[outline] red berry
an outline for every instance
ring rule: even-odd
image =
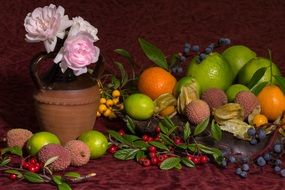
[[[29,161],[31,165],[32,164],[33,165],[37,163],[37,160],[35,158],[31,158]]]
[[[164,160],[168,158],[168,155],[164,154],[162,155],[164,159]]]
[[[13,180],[17,179],[17,175],[15,174],[10,174],[9,177],[12,181]]]
[[[146,158],[145,157],[141,157],[138,161],[142,166],[143,164],[143,163]]]
[[[28,169],[30,167],[30,163],[28,162],[23,162],[22,166],[24,169]]]
[[[199,164],[200,162],[200,158],[196,156],[195,155],[192,159],[193,163],[195,164]]]
[[[204,155],[200,157],[200,163],[204,164],[208,162],[209,160],[207,156]]]
[[[31,172],[34,172],[35,174],[36,170],[36,167],[33,166],[29,168],[30,173]]]
[[[148,151],[151,152],[152,152],[156,153],[157,151],[155,146],[150,146],[149,148],[148,146]]]
[[[149,152],[149,154],[148,154],[150,158],[158,157],[157,156],[155,152]]]
[[[125,131],[122,129],[121,129],[118,131],[119,135],[124,136],[125,135]]]
[[[151,157],[151,164],[153,165],[157,165],[159,161],[157,157],[153,157],[152,159]]]
[[[174,143],[177,145],[181,144],[182,143],[182,139],[179,137],[175,137],[174,139]]]
[[[158,161],[161,162],[165,161],[164,160],[164,156],[163,155],[159,155],[158,157]]]
[[[148,142],[149,138],[149,136],[147,135],[143,135],[142,139],[143,137],[143,141]]]
[[[193,155],[189,154],[186,156],[187,159],[192,161],[193,157]]]
[[[113,154],[118,150],[118,146],[117,146],[114,144],[113,144],[108,148],[108,152],[112,154]]]
[[[156,133],[160,133],[161,130],[160,127],[156,127],[155,130]]]
[[[143,162],[143,166],[147,167],[151,165],[151,161],[148,159],[144,159]]]
[[[148,140],[148,142],[150,142],[154,140],[152,137],[149,137]]]
[[[154,139],[155,141],[159,141],[160,139],[160,135],[158,134]]]

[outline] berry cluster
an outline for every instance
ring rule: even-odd
[[[27,160],[26,160],[22,163],[22,167],[25,169],[29,170],[31,172],[36,173],[40,171],[42,167],[41,165],[42,164],[38,162],[36,158],[31,158]]]
[[[99,108],[97,112],[97,116],[100,117],[98,116],[104,115],[104,116],[109,118],[110,119],[115,118],[117,117],[115,113],[117,109],[118,110],[123,110],[124,108],[123,103],[120,103],[120,98],[121,94],[119,90],[113,90],[112,93],[112,97],[110,98],[103,98],[105,97],[100,98],[100,103]]]
[[[260,128],[256,129],[253,127],[252,127],[248,129],[247,134],[251,137],[250,144],[255,145],[259,142],[265,139],[266,138],[266,134],[263,128]]]
[[[156,147],[152,146],[149,146],[147,150],[148,156],[146,157],[141,157],[138,161],[140,164],[146,167],[147,167],[152,165],[157,166],[162,162],[169,157],[168,155],[164,154],[159,154],[157,151]]]
[[[191,161],[196,165],[200,164],[204,164],[208,163],[209,159],[208,156],[204,155],[196,155],[188,154],[186,157],[187,159]]]

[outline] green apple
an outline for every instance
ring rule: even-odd
[[[124,107],[127,114],[134,119],[139,120],[146,120],[152,117],[155,107],[153,100],[148,96],[141,93],[136,93],[127,97],[124,102]]]
[[[201,93],[210,88],[217,88],[225,90],[232,84],[233,78],[233,74],[228,63],[227,62],[219,53],[214,52],[214,53],[209,54],[205,59],[200,62],[199,63],[198,58],[197,56],[193,58],[190,64],[188,65],[187,70],[187,75],[192,77],[196,79],[201,89]]]
[[[194,78],[191,76],[184,76],[186,77],[182,77],[176,84],[174,88],[173,93],[175,97],[179,96],[182,87],[189,84],[190,86],[190,84],[194,86],[195,88],[195,90],[196,88],[199,96],[200,94],[200,88],[198,83],[195,78]]]
[[[37,154],[40,149],[44,146],[48,144],[60,144],[60,142],[59,138],[55,135],[49,132],[40,132],[33,134],[33,135],[27,142],[27,143],[26,147],[29,154],[33,156]]]
[[[89,147],[90,151],[90,157],[91,159],[95,159],[100,157],[104,155],[108,147],[108,141],[104,134],[96,130],[91,130],[93,131],[88,131],[80,135],[78,139],[84,142]]]

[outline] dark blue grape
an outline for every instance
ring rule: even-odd
[[[199,46],[197,45],[193,45],[191,49],[193,52],[198,52],[199,50]]]
[[[275,172],[278,173],[282,170],[281,169],[279,166],[275,166],[274,169]]]
[[[200,61],[204,60],[206,58],[206,54],[203,53],[202,52],[199,56]]]
[[[280,172],[281,176],[284,177],[285,177],[285,169],[282,169]]]
[[[225,167],[227,166],[227,161],[224,159],[221,164],[224,168]]]
[[[224,45],[225,43],[225,38],[220,38],[218,42],[220,45]]]
[[[212,48],[208,47],[205,49],[205,53],[208,54],[210,54],[212,52]]]
[[[267,154],[263,154],[265,155],[263,156],[266,161],[269,161],[271,159],[271,155],[269,153],[265,153]]]
[[[258,156],[257,163],[258,165],[262,167],[266,165],[266,163],[265,159],[261,156],[259,158]]]
[[[227,45],[231,44],[231,40],[227,38],[225,38],[224,41],[224,45]]]
[[[211,43],[208,47],[212,49],[212,51],[215,47],[215,44],[213,43]]]
[[[181,62],[185,62],[186,61],[186,57],[181,55],[180,57],[179,55],[179,59]]]
[[[177,73],[178,71],[178,67],[176,66],[171,69],[173,73]]]
[[[184,46],[184,48],[186,48],[190,49],[191,47],[192,46],[188,43],[185,43]]]
[[[190,50],[190,48],[184,47],[183,51],[185,54],[189,54]]]
[[[237,168],[236,170],[236,174],[239,175],[241,175],[242,171],[242,169],[241,168]]]
[[[282,164],[282,161],[280,159],[276,159],[275,162],[276,167],[277,166]]]
[[[183,68],[182,67],[178,67],[178,73],[183,73]]]
[[[261,140],[266,138],[266,134],[264,130],[265,129],[260,128],[258,131],[258,138],[261,139]]]
[[[254,137],[256,134],[256,132],[255,128],[252,127],[248,129],[247,132],[248,135]]]
[[[246,178],[247,176],[247,172],[246,171],[242,171],[242,173],[240,175],[241,177]]]
[[[274,152],[279,153],[281,153],[282,149],[282,148],[281,144],[277,143],[279,144],[275,144],[273,148],[274,150]]]
[[[249,160],[249,158],[245,156],[241,158],[241,160],[243,163],[247,163]]]
[[[243,164],[242,166],[242,170],[245,171],[249,171],[249,165],[247,164]]]
[[[257,139],[255,138],[253,138],[250,140],[250,144],[255,145],[257,144]]]
[[[236,162],[236,158],[234,156],[230,156],[229,159],[230,164],[231,163],[235,163]]]

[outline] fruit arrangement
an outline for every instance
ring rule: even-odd
[[[242,177],[246,177],[250,170],[251,165],[262,167],[267,164],[272,166],[277,173],[284,177],[285,171],[281,166],[280,159],[284,152],[283,144],[285,99],[284,95],[285,87],[285,80],[282,76],[279,69],[272,61],[271,53],[269,50],[269,58],[258,57],[254,51],[243,45],[235,45],[228,47],[232,41],[226,38],[220,38],[217,43],[212,43],[202,51],[198,45],[185,44],[181,53],[176,53],[171,56],[165,56],[162,51],[149,42],[143,39],[139,39],[140,46],[145,54],[155,65],[144,69],[136,76],[134,70],[134,62],[130,53],[123,49],[114,50],[126,58],[132,67],[134,75],[130,79],[122,63],[115,63],[120,67],[121,81],[113,74],[111,79],[102,82],[102,98],[105,98],[108,93],[116,91],[121,95],[119,101],[123,103],[123,109],[115,109],[114,114],[125,121],[126,125],[125,129],[119,131],[109,130],[109,139],[111,143],[108,150],[116,158],[122,160],[135,160],[145,167],[153,165],[157,166],[161,169],[181,168],[183,166],[191,167],[213,161],[223,168],[230,164],[235,164],[237,168],[236,173]],[[217,52],[222,50],[222,54]]]
[[[71,184],[86,181],[89,177],[94,177],[97,173],[92,173],[82,176],[76,172],[66,172],[61,175],[57,172],[66,170],[70,166],[81,167],[88,163],[90,159],[95,159],[104,155],[108,147],[108,140],[101,132],[94,130],[85,132],[79,136],[77,140],[70,140],[62,146],[58,137],[52,133],[43,131],[41,132],[33,133],[26,129],[12,129],[7,132],[6,139],[7,145],[8,147],[1,149],[0,162],[0,170],[12,180],[23,180],[23,179],[32,183],[50,183],[57,186],[58,189],[68,190],[71,189]]]

